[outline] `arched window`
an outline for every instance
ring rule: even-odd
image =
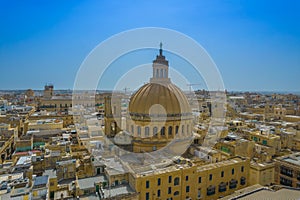
[[[168,129],[168,134],[171,135],[172,135],[172,126],[169,126]]]
[[[237,187],[237,180],[233,179],[230,181],[229,182],[229,189],[232,189]]]
[[[161,131],[161,135],[164,136],[165,134],[165,127],[162,127]]]
[[[241,177],[240,182],[241,185],[245,185],[246,183],[246,178],[245,177]]]
[[[149,127],[145,127],[145,137],[149,137]]]
[[[175,134],[178,134],[179,130],[179,126],[176,126],[175,130]]]
[[[207,189],[207,196],[210,196],[215,194],[215,186],[210,185]]]
[[[156,69],[156,78],[159,78],[159,69]]]
[[[227,188],[226,187],[226,183],[225,182],[221,182],[219,185],[219,192],[225,192]]]
[[[189,129],[189,125],[187,125],[187,132],[188,136],[190,133]]]
[[[174,180],[174,186],[180,185],[179,184],[179,177],[176,177]]]
[[[153,136],[156,136],[158,131],[158,128],[157,127],[153,127]]]
[[[141,136],[141,127],[139,125],[137,128],[137,132],[138,136]]]
[[[163,78],[163,69],[160,69],[160,78]]]

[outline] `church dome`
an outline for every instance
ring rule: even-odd
[[[128,107],[129,115],[126,121],[126,129],[132,136],[133,152],[148,152],[155,151],[164,147],[172,140],[175,138],[179,139],[179,138],[183,139],[189,135],[191,135],[193,116],[187,99],[185,95],[176,85],[172,83],[168,75],[169,71],[169,62],[162,53],[162,43],[159,52],[152,64],[153,75],[150,79],[150,82],[139,88],[131,97]]]
[[[153,115],[167,114],[167,117],[180,117],[186,115],[191,115],[191,110],[187,99],[183,92],[175,85],[171,83],[164,84],[156,83],[149,83],[144,85],[136,92],[132,96],[130,100],[129,107],[129,114],[133,117],[150,117]],[[164,110],[160,108],[163,106]],[[159,104],[161,106],[155,106]]]

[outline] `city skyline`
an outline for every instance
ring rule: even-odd
[[[56,89],[72,89],[76,74],[81,64],[90,51],[101,42],[115,34],[130,29],[146,27],[162,27],[182,32],[195,40],[207,50],[221,72],[226,89],[230,91],[277,91],[300,92],[298,77],[300,73],[300,29],[299,23],[300,15],[297,11],[300,4],[297,2],[283,3],[283,1],[253,1],[249,2],[195,1],[189,4],[184,4],[178,1],[171,2],[123,2],[119,1],[111,2],[107,1],[101,2],[93,1],[81,2],[77,1],[67,2],[52,1],[35,3],[34,1],[13,3],[1,1],[1,14],[0,53],[1,71],[7,75],[1,77],[1,90],[12,89],[42,89],[45,83],[53,83]],[[138,58],[140,62],[151,62],[154,56],[155,49]],[[103,89],[111,89],[108,83]],[[170,59],[171,66],[177,64]]]

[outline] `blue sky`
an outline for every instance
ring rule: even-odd
[[[278,1],[274,0],[264,1],[255,0],[251,1],[224,1],[218,0],[196,1],[116,1],[79,1],[73,0],[55,1],[12,1],[0,1],[0,68],[1,72],[0,89],[42,89],[45,83],[53,83],[57,89],[72,89],[76,73],[84,59],[92,49],[102,41],[117,33],[130,29],[144,27],[162,27],[177,30],[193,38],[206,49],[220,70],[225,86],[228,90],[257,91],[300,91],[300,1]]]

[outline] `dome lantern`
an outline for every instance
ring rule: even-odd
[[[168,60],[166,60],[164,54],[163,56],[162,43],[160,43],[159,55],[157,55],[155,60],[153,62],[153,66],[152,64],[153,70],[153,76],[150,80],[150,83],[157,83],[162,84],[169,83],[171,82],[169,76],[168,78],[169,67]]]

